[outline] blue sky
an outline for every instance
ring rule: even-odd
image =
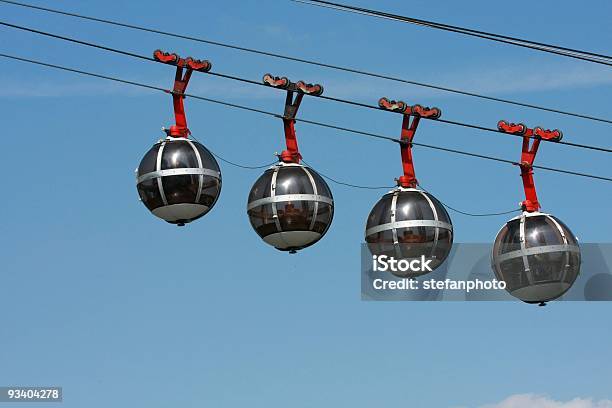
[[[246,194],[260,173],[223,165],[223,193],[211,214],[181,229],[157,220],[138,202],[133,173],[141,158],[173,120],[169,96],[4,60],[0,62],[0,104],[5,134],[0,175],[3,191],[0,243],[0,306],[4,311],[0,333],[0,385],[63,385],[66,407],[146,406],[151,407],[389,406],[440,407],[524,406],[527,397],[533,406],[608,407],[612,389],[610,304],[559,302],[543,309],[517,303],[389,303],[360,301],[359,252],[366,215],[383,192],[354,190],[332,184],[337,210],[331,230],[319,244],[294,256],[268,248],[251,229],[245,214]],[[610,118],[610,68],[412,26],[278,1],[185,2],[177,6],[170,2],[36,2],[41,4],[283,53]],[[609,125],[493,103],[167,38],[0,5],[1,19],[146,54],[160,48],[211,60],[216,71],[257,79],[267,72],[324,84],[327,94],[372,103],[382,96],[443,108],[443,118],[494,127],[499,118],[563,130],[567,141],[609,146]],[[611,5],[604,1],[583,3],[581,7],[560,7],[559,2],[415,1],[410,2],[353,0],[354,4],[609,54]],[[415,149],[416,172],[423,185],[441,200],[469,212],[509,211],[523,198],[517,168],[423,149]],[[324,173],[357,184],[386,185],[401,173],[397,146],[299,123],[298,135],[305,160]],[[256,165],[274,161],[273,153],[283,149],[281,121],[187,99],[188,123],[195,137],[218,154],[237,162]],[[606,183],[538,170],[536,180],[543,209],[561,218],[583,242],[610,242],[612,192]],[[1,28],[0,49],[4,52],[168,87],[173,80],[173,69]],[[421,125],[415,140],[518,160],[521,143],[514,138],[428,122]],[[299,116],[395,136],[399,135],[400,117],[306,98]],[[190,92],[279,112],[283,106],[283,94],[195,73]],[[544,144],[536,163],[610,176],[609,160],[604,154]],[[506,217],[468,218],[451,212],[458,242],[491,242]]]

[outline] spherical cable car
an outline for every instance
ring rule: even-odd
[[[158,141],[144,156],[136,172],[137,188],[141,201],[154,215],[170,223],[182,226],[201,217],[210,211],[218,199],[221,189],[221,174],[219,166],[213,155],[200,143],[189,138],[190,132],[187,126],[183,100],[185,90],[193,70],[207,72],[212,67],[208,61],[201,61],[190,58],[183,59],[174,54],[168,54],[158,50],[154,53],[155,60],[176,66],[175,84],[172,93],[176,124],[165,130],[167,139]],[[187,70],[183,76],[183,69]]]
[[[286,78],[279,78],[266,74],[263,79],[265,84],[287,90],[287,100],[283,119],[287,149],[280,154],[280,162],[269,169],[255,182],[248,196],[247,213],[253,229],[265,242],[279,250],[292,253],[312,245],[323,237],[332,223],[334,210],[334,202],[330,188],[321,176],[313,169],[300,163],[301,157],[298,148],[294,125],[296,114],[304,94],[320,95],[324,89],[319,85],[310,85],[303,82],[293,83]]]
[[[527,303],[535,303],[543,306],[546,302],[559,298],[571,288],[580,273],[581,255],[578,241],[572,232],[562,221],[551,215],[540,212],[540,204],[537,197],[533,176],[533,164],[541,139],[556,141],[562,140],[562,133],[558,130],[550,131],[537,127],[531,130],[522,124],[511,124],[501,120],[497,125],[500,131],[523,136],[522,154],[520,166],[526,199],[521,203],[522,214],[508,221],[497,234],[492,251],[492,267],[498,280],[506,282],[506,290],[515,297]],[[530,147],[530,139],[534,140]]]
[[[157,142],[145,155],[140,164],[137,171],[137,189],[142,202],[154,215],[170,223],[181,225],[190,222],[203,216],[214,206],[220,194],[221,188],[221,174],[218,164],[210,152],[202,145],[196,141],[181,137],[168,136],[165,140]]]
[[[425,108],[419,105],[409,106],[401,101],[392,101],[386,98],[381,98],[378,105],[383,109],[403,113],[401,153],[404,175],[397,179],[398,186],[383,196],[373,208],[368,216],[365,233],[365,240],[371,253],[375,255],[385,255],[396,259],[413,260],[426,258],[430,260],[429,266],[433,271],[444,262],[451,250],[453,241],[453,228],[451,219],[445,208],[433,195],[418,188],[412,157],[412,142],[421,117],[436,119],[440,117],[441,111],[437,108]],[[410,270],[403,271],[391,271],[394,275],[411,278],[428,273],[428,270]]]

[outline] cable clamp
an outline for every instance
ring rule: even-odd
[[[547,129],[545,130],[541,127],[538,126],[533,129],[534,136],[542,139],[557,142],[561,141],[563,137],[563,133],[557,129],[551,130]]]
[[[440,108],[434,107],[423,107],[422,105],[416,104],[411,106],[400,100],[392,100],[386,97],[381,97],[378,102],[379,108],[390,111],[400,113],[407,115],[411,115],[429,119],[436,119],[440,118],[442,113]]]
[[[209,72],[212,67],[212,63],[207,60],[199,60],[191,57],[183,58],[179,57],[176,53],[168,53],[159,49],[154,51],[153,56],[154,59],[159,62],[179,67],[180,68],[186,68],[194,71],[205,72]]]
[[[317,96],[322,95],[324,90],[323,86],[319,84],[315,84],[307,83],[304,81],[299,81],[295,83],[291,82],[287,77],[278,77],[268,73],[263,76],[263,83],[269,86],[290,91],[297,92],[308,95]]]
[[[525,125],[521,123],[515,124],[504,120],[500,120],[497,125],[500,132],[511,134],[520,135],[525,135],[528,129]]]

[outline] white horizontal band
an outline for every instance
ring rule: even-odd
[[[369,229],[367,229],[365,233],[366,237],[373,234],[384,231],[391,230],[399,228],[422,227],[436,227],[446,229],[452,231],[453,229],[451,224],[445,222],[433,220],[408,220],[404,221],[398,221],[390,223],[378,225]]]
[[[329,197],[321,195],[313,194],[288,194],[284,195],[277,195],[273,197],[268,197],[256,200],[248,203],[247,210],[251,210],[251,209],[262,205],[279,202],[296,201],[302,201],[321,202],[329,204],[333,204],[333,200]]]
[[[559,245],[555,245],[541,246],[522,249],[515,250],[495,257],[495,262],[500,263],[511,259],[520,258],[526,256],[546,253],[561,252],[569,252],[580,253],[580,249],[577,245],[564,244]]]
[[[164,177],[167,176],[190,175],[205,175],[217,178],[218,180],[220,177],[220,173],[216,171],[208,169],[202,168],[178,168],[172,169],[160,170],[144,174],[137,178],[137,184],[151,179]]]

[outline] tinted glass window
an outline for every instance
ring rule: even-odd
[[[290,201],[288,202],[277,202],[276,204],[278,217],[282,231],[309,231],[314,215],[314,202],[310,201]]]
[[[531,276],[534,283],[539,283],[560,281],[566,265],[567,264],[565,252],[552,252],[550,253],[546,253],[531,255],[527,256]]]
[[[403,191],[399,193],[396,206],[396,221],[413,220],[433,220],[435,219],[430,205],[428,201],[420,192],[414,191]]]
[[[433,245],[433,241],[429,242],[407,244],[405,243],[398,244],[399,254],[395,256],[405,259],[419,258],[422,256],[430,257],[432,254]]]
[[[162,170],[180,168],[198,168],[199,166],[195,152],[189,143],[182,141],[168,141],[165,145],[162,153],[161,168]]]
[[[526,246],[527,248],[532,247],[563,244],[563,240],[559,230],[552,220],[545,216],[536,216],[532,217],[527,217],[525,223],[525,232]]]
[[[553,216],[551,216],[561,227],[563,230],[568,242],[568,244],[573,245],[577,245],[578,243],[576,238],[572,231],[571,231],[567,225],[557,218]]]
[[[252,188],[249,194],[248,202],[252,202],[259,199],[266,198],[271,196],[271,182],[274,171],[274,169],[267,169],[264,173],[255,183]]]
[[[403,258],[416,258],[424,255],[428,257],[431,256],[432,252],[435,235],[435,227],[411,227],[409,228],[397,228],[397,236],[400,252],[399,256]]]
[[[313,194],[314,190],[309,177],[301,167],[287,166],[282,166],[278,172],[276,180],[276,195],[297,194]]]
[[[445,244],[446,245],[452,245],[453,241],[453,233],[449,230],[441,228],[439,228],[438,231],[438,244],[441,245]]]
[[[439,232],[438,242],[435,250],[433,249],[435,234],[435,227],[420,227],[416,228],[397,228],[398,240],[399,244],[393,244],[393,235],[391,230],[384,231],[369,235],[365,239],[372,254],[393,256],[397,259],[404,258],[410,259],[414,258],[418,258],[422,255],[434,258],[430,265],[434,268],[438,266],[445,260],[449,253],[452,246],[452,234],[448,231],[440,229]]]
[[[388,193],[381,198],[375,205],[371,211],[368,218],[366,228],[367,229],[380,225],[386,224],[391,222],[391,207],[393,195],[394,194]]]
[[[168,176],[162,177],[162,184],[165,196],[168,204],[195,203],[195,201],[199,186],[199,175],[181,175],[179,176]]]
[[[513,258],[505,261],[500,264],[500,269],[495,271],[498,279],[505,281],[507,290],[511,292],[517,289],[524,287],[529,286],[529,283],[522,258]]]
[[[325,181],[317,172],[310,168],[307,168],[307,170],[312,176],[319,195],[322,195],[328,197],[333,198],[332,195],[331,191],[328,185]]]
[[[250,222],[252,226],[260,237],[264,237],[273,233],[279,232],[277,228],[274,220],[273,213],[272,204],[264,204],[266,205],[259,206],[252,209],[247,212]]]
[[[579,274],[581,262],[581,253],[568,252],[567,262],[568,261],[566,270],[565,275],[562,279],[565,283],[573,284]]]
[[[443,229],[439,229],[439,233],[438,240],[436,247],[433,254],[437,262],[442,263],[446,259],[449,254],[452,247],[453,239],[452,232],[448,230]]]
[[[502,229],[498,235],[495,242],[495,248],[494,253],[498,254],[502,254],[522,249],[521,248],[520,235],[520,220],[516,219],[508,222]]]
[[[331,224],[333,217],[333,206],[329,204],[320,202],[319,201],[316,219],[314,226],[312,230],[319,233],[324,234],[327,230]]]
[[[393,237],[392,230],[385,230],[383,231],[368,235],[365,239],[367,243],[378,244],[389,244],[393,245],[394,242]]]
[[[436,210],[438,216],[438,220],[442,222],[445,222],[450,224],[452,223],[450,217],[443,204],[439,201],[432,195],[428,193],[423,193],[425,194],[430,198]]]
[[[220,172],[220,168],[217,161],[209,150],[204,146],[196,141],[192,141],[192,142],[198,151],[201,159],[203,168],[209,169]]]
[[[162,143],[156,143],[145,155],[141,161],[138,170],[138,176],[152,172],[156,170],[157,154]]]
[[[365,239],[368,244],[368,247],[371,253],[377,255],[381,255],[396,256],[395,251],[395,247],[393,243],[393,236],[391,230],[384,231],[369,235]]]
[[[397,234],[398,242],[403,244],[416,243],[433,243],[435,236],[436,227],[409,227],[407,228],[397,228]]]
[[[157,179],[150,179],[138,184],[137,189],[140,197],[144,205],[151,211],[156,208],[160,207],[164,205],[158,187]]]
[[[203,176],[203,183],[199,203],[207,206],[212,207],[218,198],[220,194],[221,188],[221,180],[214,177],[208,176]]]

